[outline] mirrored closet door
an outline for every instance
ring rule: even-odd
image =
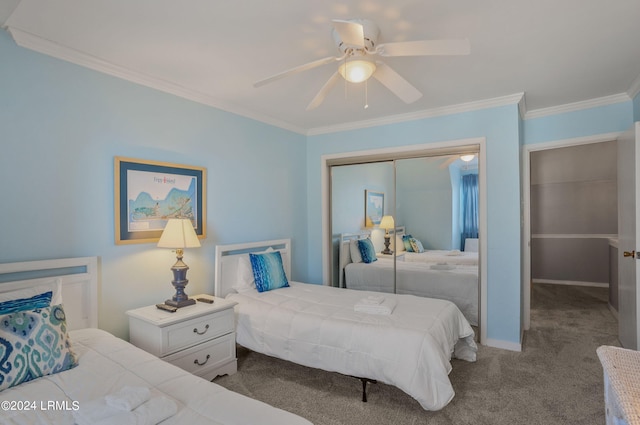
[[[469,149],[463,152],[413,158],[398,158],[387,161],[335,166],[331,168],[331,220],[333,247],[332,254],[333,286],[345,288],[391,293],[402,293],[454,301],[473,326],[478,324],[479,285],[478,172],[477,150]],[[373,257],[363,258],[358,249],[362,243],[372,245]]]

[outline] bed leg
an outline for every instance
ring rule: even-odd
[[[367,402],[366,387],[368,382],[369,383],[375,384],[378,382],[375,380],[373,380],[365,378],[360,378],[360,379],[362,383],[363,392],[362,393],[362,400],[363,402]]]

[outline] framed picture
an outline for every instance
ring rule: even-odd
[[[365,190],[365,227],[372,227],[376,225],[379,225],[381,220],[384,213],[384,193],[370,190]]]
[[[114,169],[115,215],[115,244],[149,243],[158,241],[169,218],[186,218],[190,219],[199,238],[206,238],[206,168],[120,157],[116,157]]]

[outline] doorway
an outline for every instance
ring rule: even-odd
[[[528,330],[530,326],[532,284],[555,284],[609,288],[615,293],[615,265],[610,267],[611,250],[616,249],[617,225],[617,159],[616,140],[619,134],[614,133],[590,137],[526,146],[523,157],[524,232],[523,245],[523,329]],[[614,311],[617,307],[617,297],[610,296],[610,302]]]

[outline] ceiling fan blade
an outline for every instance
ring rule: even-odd
[[[361,48],[365,47],[364,36],[364,28],[362,24],[354,22],[342,20],[333,20],[332,22],[335,30],[344,44],[349,46]]]
[[[333,87],[339,78],[339,73],[336,71],[324,85],[307,107],[306,110],[310,110],[314,109],[320,105],[324,100],[326,96]]]
[[[455,40],[454,38],[447,40],[429,40],[402,42],[388,43],[379,45],[375,52],[381,56],[419,56],[442,55],[466,55],[470,54],[470,44],[468,39]]]
[[[412,103],[422,97],[422,93],[396,72],[389,66],[381,62],[376,62],[377,68],[373,75],[373,76],[397,96],[407,104]]]
[[[281,72],[265,79],[258,81],[253,84],[256,88],[267,84],[290,75],[292,75],[301,72],[330,63],[342,60],[344,57],[329,57],[321,59]]]

